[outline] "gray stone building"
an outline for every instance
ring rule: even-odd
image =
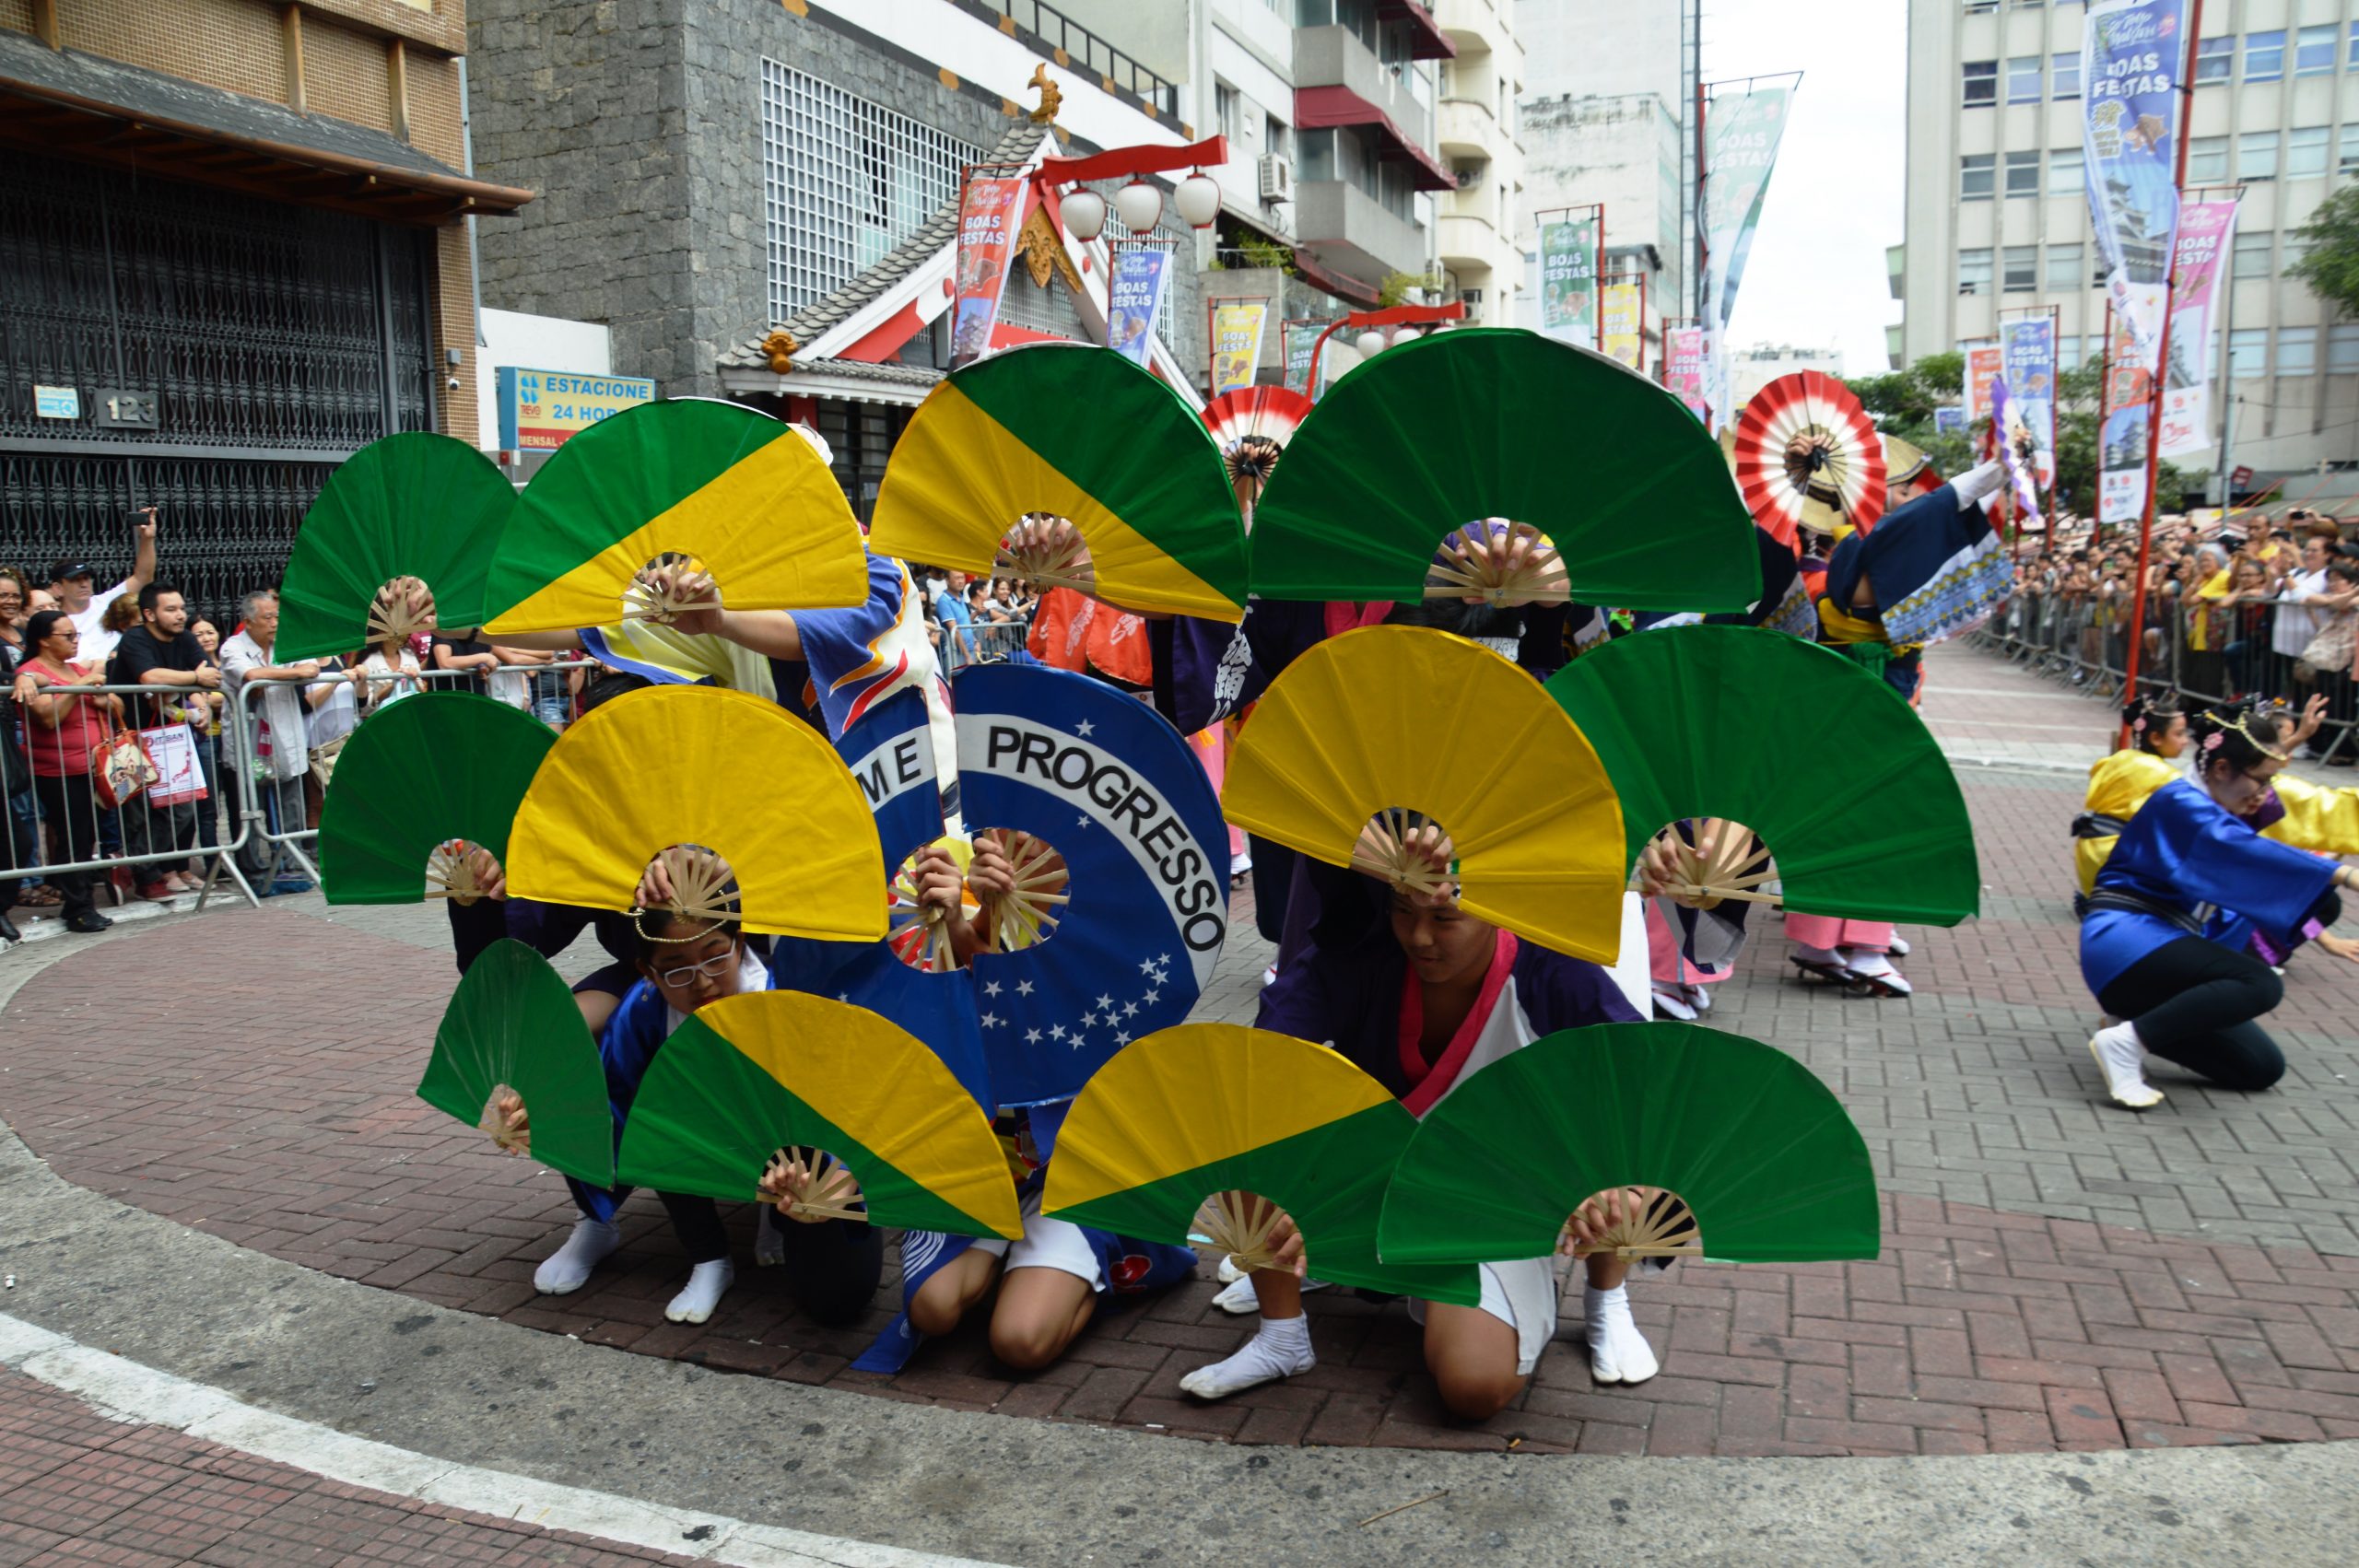
[[[792,0],[477,0],[470,14],[475,64],[471,96],[475,158],[483,178],[526,184],[545,193],[525,219],[480,235],[484,302],[500,309],[600,323],[610,329],[614,372],[655,378],[663,395],[727,396],[816,425],[837,449],[839,474],[863,515],[892,439],[948,363],[928,298],[923,318],[878,348],[875,302],[898,287],[906,295],[949,248],[962,168],[1194,136],[1172,118],[1177,98],[1143,73],[1119,80],[1094,33],[1051,45],[984,0],[942,0],[937,8],[861,12],[882,27],[915,15],[925,26],[897,37],[863,30],[841,8]],[[1198,236],[1166,226],[1156,238],[1176,251],[1159,334],[1176,380],[1201,386],[1208,336]],[[1049,336],[1093,338],[1102,320],[1068,266],[1041,278],[1017,272],[1002,320]],[[1036,70],[1058,84],[1063,104],[1052,131],[1030,123]],[[791,378],[771,374],[764,342],[780,329],[805,350]],[[851,357],[834,353],[853,326],[868,334]]]

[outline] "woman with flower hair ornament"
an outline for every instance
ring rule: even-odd
[[[2271,781],[2288,758],[2280,728],[2271,716],[2237,709],[2198,713],[2189,723],[2197,750],[2192,779],[2174,779],[2154,791],[2128,823],[2095,883],[2080,934],[2083,977],[2110,1021],[2089,1042],[2115,1103],[2143,1111],[2164,1098],[2142,1075],[2148,1053],[2174,1062],[2224,1088],[2255,1091],[2271,1087],[2285,1071],[2283,1052],[2258,1023],[2283,1000],[2283,982],[2248,945],[2256,930],[2282,948],[2332,918],[2335,890],[2359,882],[2359,872],[2258,835],[2250,820],[2272,797]]]

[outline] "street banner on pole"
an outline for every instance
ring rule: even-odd
[[[2147,447],[2151,435],[2153,379],[2130,327],[2117,310],[2110,320],[2099,437],[2099,523],[2136,523],[2145,510]]]
[[[1320,334],[1327,323],[1315,321],[1281,322],[1285,367],[1285,386],[1315,398],[1316,392],[1309,383],[1314,350]]]
[[[1700,420],[1706,414],[1704,378],[1704,330],[1698,326],[1682,326],[1665,330],[1666,384]]]
[[[1635,369],[1641,367],[1643,349],[1641,285],[1635,283],[1617,282],[1606,285],[1601,291],[1602,347],[1608,356]]]
[[[1149,362],[1155,322],[1162,300],[1170,253],[1162,250],[1143,246],[1121,250],[1114,270],[1107,322],[1109,345],[1144,366]]]
[[[1256,300],[1215,306],[1213,318],[1212,396],[1251,386],[1258,374],[1264,324],[1268,310],[1268,302]]]
[[[2041,521],[2036,487],[2030,461],[2033,435],[2009,393],[2007,379],[2003,375],[1990,382],[1989,393],[1993,431],[1998,437],[2001,460],[2012,486],[2014,514],[2018,521]]]
[[[2099,252],[2107,267],[2108,291],[2117,314],[2128,317],[2130,335],[2145,363],[2153,369],[2161,343],[2166,276],[2179,216],[2176,175],[2180,81],[2189,45],[2182,27],[2185,0],[2088,0],[2083,46],[2084,181]]]
[[[1990,415],[1989,387],[2004,369],[2003,351],[2000,344],[1988,342],[1960,344],[1960,352],[1965,361],[1964,403],[1966,422],[1970,426]]]
[[[1792,95],[1790,87],[1778,86],[1715,96],[1705,112],[1706,141],[1703,227],[1707,248],[1704,319],[1712,425],[1732,425],[1736,410],[1731,407],[1727,330],[1755,229],[1757,226]]]
[[[1941,405],[1934,408],[1934,427],[1938,434],[1966,434],[1971,424],[1966,410],[1961,405]]]
[[[2056,335],[2054,316],[2044,313],[2036,317],[2006,321],[2001,327],[2010,411],[2019,428],[2030,440],[2031,460],[2042,486],[2052,485],[2055,469],[2055,416]],[[2015,439],[2017,430],[2009,430],[2010,440]]]
[[[969,179],[961,204],[957,240],[952,368],[958,368],[986,354],[1008,275],[1014,244],[1020,226],[1026,186],[1021,179]]]
[[[1599,333],[1596,293],[1602,238],[1600,219],[1594,215],[1541,225],[1541,325],[1545,334],[1583,346],[1597,347]]]
[[[2181,210],[2175,253],[2171,310],[2170,360],[2164,381],[2160,454],[2166,459],[2212,451],[2210,404],[2212,369],[2212,311],[2220,286],[2222,259],[2230,252],[2239,197],[2228,196],[2187,204]]]

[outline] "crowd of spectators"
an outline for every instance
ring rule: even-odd
[[[2325,698],[2327,726],[2313,743],[2330,765],[2350,766],[2359,747],[2343,737],[2359,702],[2359,538],[2332,516],[2297,507],[2272,520],[2256,513],[2204,527],[2183,516],[2158,519],[2147,562],[2142,679],[2168,680],[2189,697],[2213,702],[2259,696],[2302,706],[2313,696]],[[2063,517],[2050,534],[2025,538],[2017,559],[2014,605],[2001,622],[2014,636],[2071,658],[2075,683],[2121,668],[2138,582],[2137,538],[2125,532],[2097,537],[2085,522]]]
[[[564,726],[588,668],[580,659],[485,643],[468,629],[387,641],[338,657],[283,661],[276,654],[279,598],[267,587],[245,594],[222,628],[192,612],[181,589],[159,576],[153,514],[139,526],[133,572],[102,592],[88,563],[59,559],[42,575],[0,566],[0,943],[20,939],[16,912],[62,913],[70,930],[97,932],[111,923],[98,905],[134,896],[162,901],[204,887],[250,802],[269,833],[296,833],[316,824],[325,787],[344,742],[367,717],[433,684],[470,688]],[[151,782],[113,806],[102,792],[116,735],[137,736],[141,752],[179,752],[182,729],[205,789],[201,799]],[[309,882],[288,872],[276,846],[258,830],[237,853],[237,865],[257,895],[304,891]],[[253,740],[242,766],[225,743],[229,708],[250,681],[264,685],[246,705]],[[123,857],[137,861],[111,872],[55,869],[74,862]],[[85,689],[103,686],[139,687],[130,694]]]
[[[919,586],[928,638],[945,674],[964,667],[1001,657],[1023,646],[1039,598],[1028,582],[1004,578],[988,578],[926,566],[914,566],[911,572]]]

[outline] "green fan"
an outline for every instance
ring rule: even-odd
[[[782,1153],[827,1176],[793,1201],[794,1212],[965,1235],[1021,1235],[1017,1197],[1007,1157],[980,1108],[931,1048],[880,1016],[858,1007],[795,991],[767,991],[728,997],[701,1008],[669,1036],[632,1102],[618,1157],[622,1179],[628,1184],[729,1200],[757,1199],[770,1160]]]
[[[1422,1122],[1398,1164],[1382,1210],[1379,1250],[1389,1265],[1537,1257],[1553,1251],[1567,1217],[1588,1199],[1610,1188],[1649,1187],[1673,1194],[1686,1206],[1658,1205],[1604,1248],[1644,1257],[1698,1251],[1678,1234],[1699,1231],[1700,1252],[1727,1262],[1873,1259],[1881,1249],[1877,1195],[1865,1142],[1835,1096],[1801,1063],[1773,1047],[1696,1025],[1663,1023],[1606,1024],[1550,1034],[1464,1079]]]
[[[464,692],[429,692],[397,699],[354,731],[340,754],[323,803],[317,839],[323,893],[330,904],[405,904],[441,895],[471,900],[478,893],[466,860],[445,851],[453,839],[482,848],[505,866],[510,830],[528,786],[556,740],[548,726],[505,704]]]
[[[439,626],[463,629],[482,624],[491,564],[515,506],[516,490],[499,470],[466,443],[443,435],[416,432],[381,438],[342,463],[328,479],[295,537],[279,592],[282,609],[274,654],[282,663],[346,653]],[[417,579],[425,593],[398,591],[395,579]]]
[[[675,583],[640,581],[650,567],[696,568],[710,574],[728,606],[741,610],[853,608],[868,598],[867,567],[858,524],[825,458],[790,425],[737,404],[692,398],[640,404],[571,437],[531,481],[492,566],[488,633],[570,629],[669,617],[694,600],[675,594]]]
[[[615,1122],[599,1050],[566,983],[539,954],[522,942],[503,938],[484,950],[469,967],[447,1007],[417,1094],[423,1101],[471,1126],[485,1127],[503,1148],[512,1148],[559,1172],[602,1188],[614,1186]],[[513,1138],[494,1127],[487,1106],[495,1092],[503,1086],[519,1094],[530,1121],[526,1137]]]
[[[955,371],[928,395],[894,450],[876,503],[870,544],[880,554],[1093,591],[1130,608],[1238,621],[1245,600],[1245,545],[1237,499],[1219,449],[1193,411],[1162,380],[1119,352],[1091,345],[1039,344],[1000,353]],[[1074,522],[1087,550],[1086,563],[1069,544],[1027,545],[1012,556],[1003,550],[1003,538],[1026,514],[1046,514]]]
[[[1393,347],[1352,371],[1323,396],[1295,435],[1256,506],[1250,549],[1252,591],[1269,599],[1402,602],[1483,592],[1493,599],[1567,600],[1640,610],[1742,611],[1762,592],[1750,519],[1719,449],[1676,395],[1603,356],[1517,329],[1471,329],[1440,333]],[[1546,536],[1522,572],[1469,576],[1432,561],[1446,534],[1492,517],[1509,519]]]
[[[1777,898],[1796,913],[1949,926],[1978,913],[1979,874],[1971,821],[1950,766],[1918,715],[1872,673],[1830,650],[1767,628],[1687,624],[1614,639],[1583,655],[1545,684],[1596,751],[1620,799],[1629,861],[1667,824],[1683,819],[1725,818],[1750,827],[1776,860],[1773,873],[1750,837],[1729,834],[1708,853],[1685,849],[1686,894],[1763,902]],[[1780,894],[1758,891],[1774,873]]]
[[[1175,1245],[1201,1236],[1249,1270],[1271,1262],[1273,1225],[1281,1212],[1292,1218],[1303,1237],[1308,1269],[1320,1279],[1456,1305],[1479,1305],[1479,1281],[1470,1268],[1399,1267],[1378,1258],[1375,1231],[1387,1180],[1417,1126],[1412,1114],[1379,1083],[1333,1050],[1276,1033],[1201,1023],[1161,1030],[1124,1047],[1091,1075],[1059,1129],[1043,1197],[1043,1212],[1083,1224]]]

